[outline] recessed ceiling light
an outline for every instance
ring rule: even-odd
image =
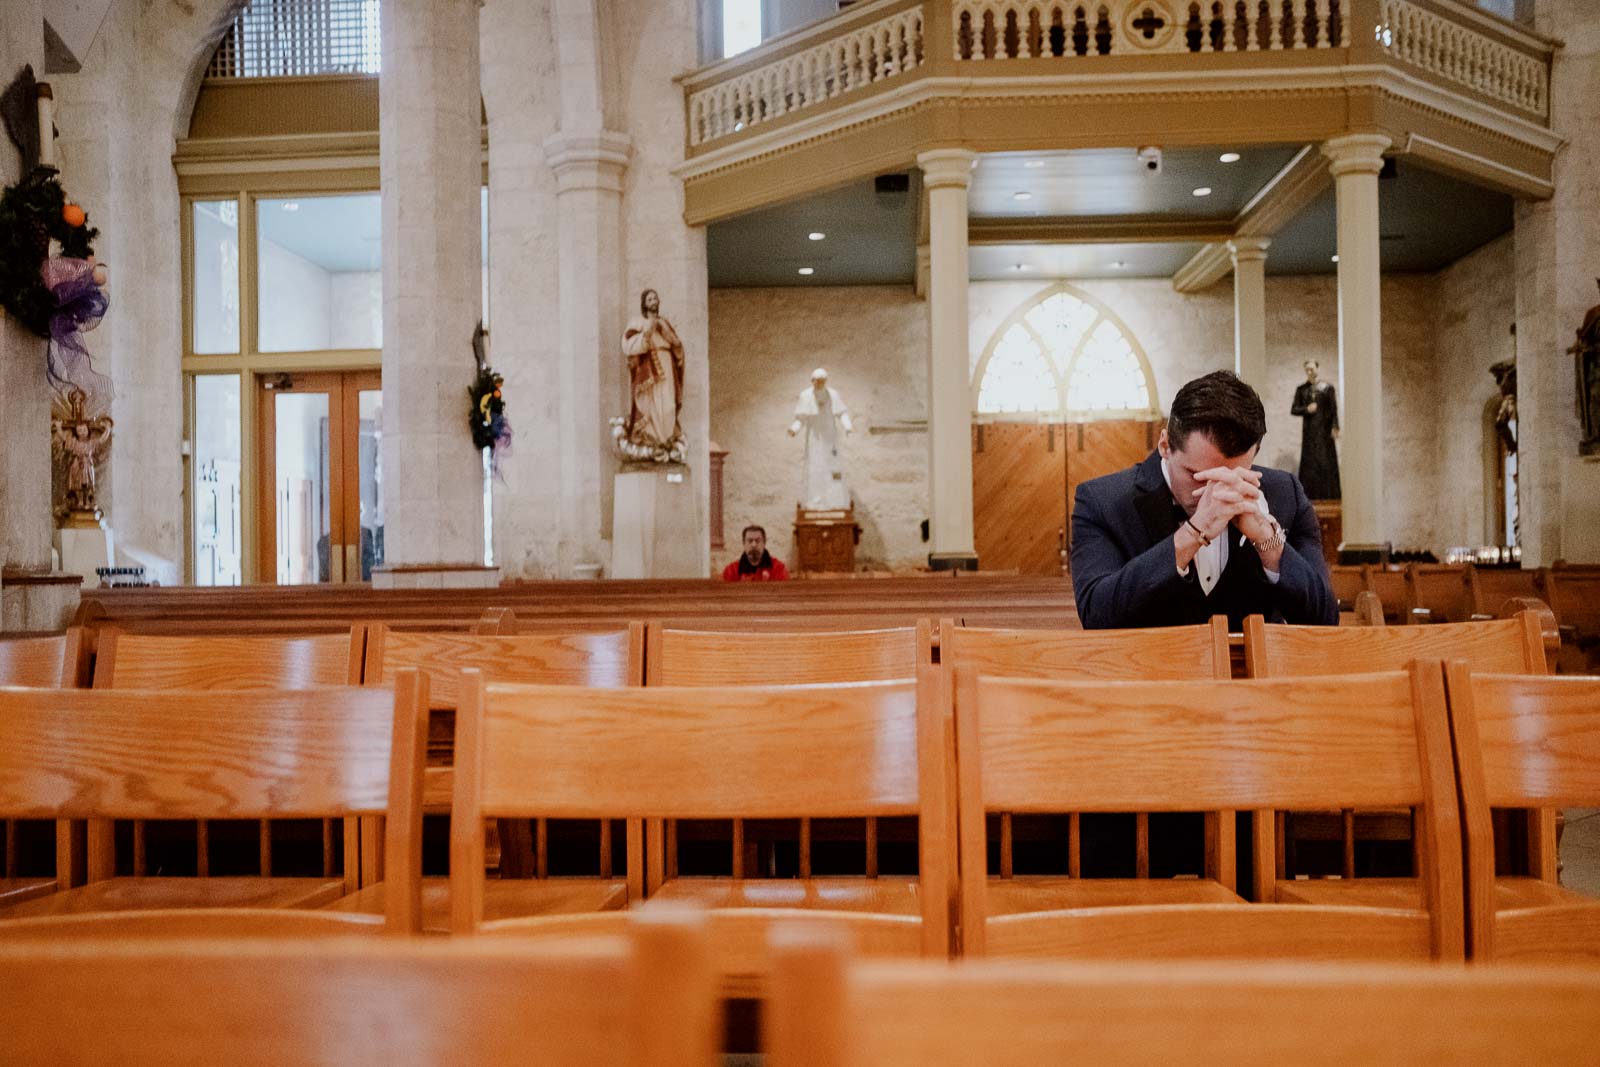
[[[801,276],[812,276],[815,272],[814,268],[810,267],[800,267],[797,273]]]
[[[1038,160],[1029,160],[1024,163],[1025,168],[1030,169],[1039,169],[1045,167],[1045,162],[1042,160]]]
[[[1013,271],[1024,271],[1029,269],[1028,265],[1020,262],[1011,265],[1010,269]]]
[[[1017,201],[1027,201],[1032,199],[1032,195],[1031,192],[1023,191],[1018,191],[1013,194],[1013,199]]]
[[[1237,162],[1241,159],[1240,153],[1231,151],[1223,153],[1219,157],[1219,161],[1225,164],[1229,164]]]
[[[1109,265],[1114,269],[1124,269],[1126,265],[1125,261],[1117,260],[1119,261],[1114,261]]]
[[[1198,197],[1205,197],[1211,195],[1212,191],[1213,191],[1211,187],[1202,186],[1193,190],[1193,196]]]
[[[299,210],[300,206],[298,202],[289,201],[282,204],[282,210],[286,212],[295,212]]]
[[[808,234],[808,239],[812,241],[822,241],[826,236],[825,232],[818,231],[813,231]]]
[[[1340,258],[1338,254],[1331,255],[1331,262],[1336,263],[1340,262]]]

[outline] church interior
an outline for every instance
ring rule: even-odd
[[[1600,8],[1590,0],[3,0],[0,43],[0,1061],[813,1064],[1237,1061],[1582,1062],[1600,1045],[1600,109]]]

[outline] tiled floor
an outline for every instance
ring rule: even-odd
[[[1561,839],[1560,858],[1562,865],[1561,882],[1570,889],[1600,898],[1600,809],[1588,808],[1584,809],[1567,809],[1565,828]]]

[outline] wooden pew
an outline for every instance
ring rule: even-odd
[[[719,971],[735,996],[760,988],[769,927],[801,910],[852,931],[861,946],[878,952],[945,957],[950,951],[952,904],[945,772],[949,738],[937,699],[938,675],[925,666],[916,681],[782,687],[595,689],[484,684],[469,677],[458,718],[458,758],[451,856],[452,930],[457,934],[592,929],[591,917],[493,920],[487,916],[479,818],[488,813],[628,818],[628,898],[638,900],[647,882],[656,886],[649,907],[683,904],[711,909]],[[643,818],[724,817],[794,818],[804,816],[918,815],[921,865],[917,879],[862,878],[757,880],[664,877],[663,842],[643,836]]]
[[[358,624],[339,634],[292,637],[249,634],[155,635],[108,628],[98,634],[93,687],[150,690],[286,690],[360,684],[366,631]],[[116,864],[113,837],[108,828],[90,828],[91,847],[102,851],[90,857],[90,864],[109,872]],[[147,873],[146,825],[137,821],[133,825],[131,872],[136,878]],[[210,827],[203,821],[196,826],[196,875],[207,878],[211,867]],[[259,869],[262,876],[271,872],[273,864],[272,828],[264,821],[259,828]],[[324,823],[322,830],[322,872],[331,877],[337,865],[332,823]],[[345,827],[343,846],[349,859],[359,854],[359,840],[353,823]],[[369,882],[377,877],[376,858],[369,856],[361,862]]]
[[[1545,635],[1539,614],[1528,609],[1509,619],[1432,626],[1337,629],[1266,624],[1260,616],[1247,617],[1244,630],[1247,674],[1253,678],[1311,677],[1399,669],[1418,659],[1465,659],[1477,670],[1538,674],[1547,672]],[[1330,827],[1331,816],[1302,813],[1274,817],[1279,846],[1276,877],[1281,881],[1297,873],[1293,854],[1299,841],[1319,839],[1342,841],[1341,878],[1355,877],[1357,841],[1414,839],[1411,815],[1401,812],[1360,812],[1344,808]]]
[[[965,955],[1078,956],[1100,958],[1254,957],[1462,959],[1463,951],[1460,838],[1441,668],[1435,660],[1406,671],[1325,679],[1274,680],[1235,684],[1180,682],[1053,682],[986,677],[958,668],[955,697],[960,816],[962,950]],[[1344,901],[1290,897],[1272,882],[1274,839],[1258,831],[1255,845],[1256,903],[1247,903],[1218,880],[1031,879],[1008,884],[987,878],[985,813],[991,811],[1212,810],[1317,807],[1334,802],[1357,807],[1400,804],[1419,807],[1421,905],[1356,907]]]
[[[1467,576],[1473,614],[1499,618],[1507,614],[1505,609],[1508,602],[1520,599],[1539,599],[1548,603],[1543,570],[1502,567],[1482,567],[1467,565]]]
[[[651,916],[631,923],[624,938],[530,945],[490,941],[398,940],[151,941],[98,944],[91,953],[66,945],[0,944],[0,1033],[6,1034],[5,1061],[18,1067],[74,1063],[114,1063],[135,1067],[201,1064],[272,1067],[288,1064],[467,1064],[482,1067],[648,1064],[654,1067],[716,1067],[719,1031],[716,993],[703,931]]]
[[[347,870],[345,879],[250,877],[174,878],[119,877],[91,861],[88,884],[13,906],[0,923],[0,937],[113,936],[142,929],[166,936],[182,930],[262,934],[379,930],[414,932],[420,928],[420,793],[426,733],[426,682],[407,671],[391,691],[356,688],[256,691],[0,690],[0,816],[90,820],[91,834],[112,819],[345,817],[390,812],[391,891],[386,916],[284,914],[277,909],[312,909],[342,895],[355,872]]]
[[[1344,605],[1354,605],[1356,598],[1360,593],[1368,591],[1363,567],[1359,565],[1335,565],[1330,568],[1331,589],[1342,606],[1341,610],[1350,610]]]
[[[1413,563],[1405,568],[1406,604],[1414,617],[1430,622],[1456,623],[1473,621],[1479,616],[1474,606],[1471,575],[1474,568],[1469,564],[1435,564]]]
[[[1553,823],[1528,836],[1527,876],[1496,876],[1497,843],[1491,817],[1492,808],[1550,808],[1600,804],[1600,677],[1564,678],[1474,673],[1464,662],[1448,664],[1447,683],[1466,843],[1466,889],[1469,953],[1477,960],[1538,960],[1580,958],[1592,963],[1600,959],[1600,901],[1565,889],[1558,883],[1556,839]]]
[[[1588,1063],[1600,1025],[1600,972],[1592,968],[1474,968],[1393,964],[1254,964],[1242,962],[1131,964],[975,961],[940,968],[917,962],[851,961],[838,945],[792,935],[774,950],[775,972],[763,1027],[768,1067],[921,1067],[1084,1063],[1128,1067],[1194,1062],[1260,1067],[1422,1063],[1444,1067],[1519,1067],[1526,1063]]]
[[[1063,680],[1228,680],[1232,669],[1226,616],[1214,616],[1208,625],[1118,630],[1077,631],[964,627],[941,622],[941,663],[947,674],[961,668],[998,676]],[[1236,858],[1233,812],[1205,814],[1204,873],[1233,888]],[[998,873],[1005,880],[1014,876],[1014,820],[1011,812],[998,813],[999,842]],[[1150,877],[1150,814],[1140,811],[1135,818],[1135,877]],[[1081,877],[1081,813],[1068,813],[1066,860],[1069,878]],[[1174,821],[1170,829],[1180,829],[1175,816],[1166,816]]]
[[[1559,561],[1545,572],[1545,596],[1567,638],[1562,644],[1571,648],[1572,654],[1562,668],[1568,673],[1600,673],[1600,566],[1567,564]]]

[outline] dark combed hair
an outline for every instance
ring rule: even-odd
[[[1188,382],[1179,391],[1173,401],[1167,427],[1169,442],[1174,449],[1183,450],[1189,434],[1196,431],[1204,433],[1227,458],[1243,455],[1262,440],[1266,431],[1264,406],[1256,391],[1230,371],[1217,371]]]
[[[741,540],[752,531],[759,532],[765,540],[767,534],[763,527],[759,525],[752,524],[745,527],[741,532]]]

